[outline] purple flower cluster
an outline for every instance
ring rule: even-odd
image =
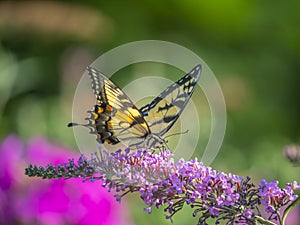
[[[78,177],[78,173],[84,179],[90,179],[95,180],[95,177],[104,181],[103,186],[118,193],[115,196],[118,201],[126,194],[132,192],[139,192],[141,197],[147,206],[145,209],[150,214],[153,207],[165,206],[166,218],[173,220],[172,216],[180,210],[186,204],[191,206],[194,210],[193,216],[198,217],[198,224],[207,224],[208,220],[213,218],[216,224],[223,220],[230,224],[238,223],[251,224],[264,221],[258,208],[260,205],[265,206],[265,211],[269,216],[270,220],[276,220],[280,209],[293,201],[298,197],[294,193],[294,189],[300,189],[296,182],[293,186],[289,184],[284,188],[278,188],[277,182],[269,182],[262,181],[257,189],[250,181],[249,177],[244,178],[233,174],[226,174],[205,166],[196,159],[188,161],[182,159],[175,163],[169,150],[154,154],[145,150],[138,150],[132,153],[128,148],[124,151],[120,150],[110,154],[105,151],[100,151],[100,156],[95,155],[89,160],[82,156],[79,160],[80,163],[74,166],[72,171],[68,171],[65,164],[60,167],[60,176],[70,177]],[[42,170],[31,166],[26,171],[26,175],[37,176]],[[87,168],[95,174],[88,173],[84,176],[83,171]],[[46,178],[48,173],[47,168],[43,170],[43,177]],[[64,174],[61,173],[63,167]],[[53,167],[51,174],[53,176]]]
[[[295,180],[293,184],[293,186],[291,183],[287,183],[285,188],[279,188],[278,186],[279,182],[278,181],[266,182],[265,180],[261,180],[260,185],[259,183],[258,189],[259,193],[258,194],[261,198],[262,204],[266,207],[265,211],[269,214],[271,219],[273,215],[277,220],[279,210],[283,207],[296,200],[298,196],[294,194],[294,190],[296,190],[300,188],[300,187]]]

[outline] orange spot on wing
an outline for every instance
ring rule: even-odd
[[[95,120],[98,119],[99,115],[97,113],[93,113],[93,116]]]
[[[107,142],[105,143],[111,144],[111,141],[109,139],[105,139],[104,142]]]
[[[107,126],[110,130],[111,129],[113,128],[112,123],[113,122],[109,121],[107,122]]]
[[[107,105],[106,108],[106,110],[111,111],[113,111],[113,107],[109,105]]]
[[[103,113],[104,109],[100,107],[98,109],[98,113]]]

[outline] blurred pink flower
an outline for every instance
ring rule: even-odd
[[[127,214],[124,205],[116,202],[112,193],[108,193],[106,189],[101,187],[100,181],[93,183],[89,181],[83,183],[81,180],[74,179],[64,180],[43,180],[34,178],[30,178],[24,175],[24,170],[30,163],[45,166],[50,163],[56,165],[64,162],[71,157],[78,158],[78,156],[62,147],[50,143],[46,140],[42,138],[36,138],[31,140],[27,145],[16,136],[12,135],[6,138],[2,143],[0,147],[0,224],[20,224],[24,225],[29,224],[54,225],[100,225],[104,224],[115,225],[128,225],[133,223],[128,222]]]

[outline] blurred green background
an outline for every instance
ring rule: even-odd
[[[87,65],[94,61],[101,54],[124,43],[140,40],[154,39],[174,42],[190,49],[201,56],[214,72],[223,90],[227,107],[227,128],[223,146],[212,166],[227,173],[231,172],[251,177],[257,182],[261,179],[272,180],[277,179],[283,183],[299,179],[299,169],[290,165],[283,156],[282,150],[285,145],[300,142],[300,96],[299,92],[300,76],[300,26],[299,1],[293,0],[287,3],[282,1],[242,1],[238,0],[222,1],[149,1],[114,1],[79,0],[71,1],[0,1],[0,136],[1,140],[11,133],[16,133],[25,140],[37,135],[46,137],[65,146],[76,148],[72,131],[65,126],[72,120],[72,102],[76,86]],[[149,225],[154,223],[169,224],[164,218],[162,209],[153,211],[157,216],[149,215],[143,211],[144,205],[136,195],[126,197],[135,224]],[[174,217],[174,224],[196,224],[196,220],[191,217],[192,210],[187,208]],[[127,82],[116,76],[114,81],[122,86]],[[126,70],[127,75],[130,80],[130,70]]]

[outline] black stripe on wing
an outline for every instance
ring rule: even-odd
[[[101,84],[100,77],[101,79],[100,73],[99,71],[89,66],[88,65],[87,70],[88,74],[92,84],[91,83],[93,92],[95,95],[97,99],[100,93],[100,91],[102,87],[101,88]]]
[[[190,72],[164,90],[163,92],[150,103],[140,108],[140,111],[146,120],[150,128],[151,132],[159,136],[164,135],[173,125],[179,117],[189,100],[199,80],[201,72],[201,65],[199,64],[193,68]]]
[[[97,70],[91,67],[86,68],[92,81],[92,86],[94,90],[94,93],[98,93],[96,96],[98,101],[94,107],[94,111],[91,117],[94,118],[94,122],[89,120],[91,125],[96,129],[98,142],[102,143],[106,142],[110,144],[115,144],[121,141],[130,140],[135,139],[139,141],[147,136],[150,132],[147,124],[142,115],[127,95],[116,85]]]

